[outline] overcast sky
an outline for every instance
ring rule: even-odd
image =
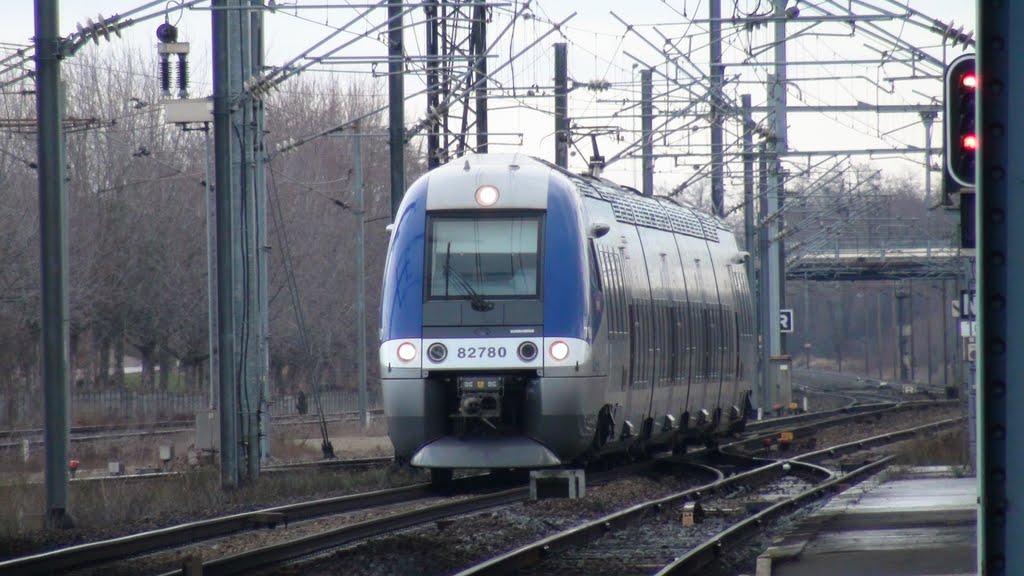
[[[490,64],[492,71],[551,28],[551,24],[577,13],[563,30],[544,39],[496,76],[507,92],[521,96],[533,84],[547,94],[553,74],[553,42],[569,42],[569,75],[578,82],[610,81],[614,88],[602,94],[579,89],[570,96],[570,114],[581,126],[618,126],[620,138],[603,137],[598,141],[606,158],[634,138],[640,122],[622,111],[622,101],[639,97],[638,60],[675,79],[707,73],[707,0],[639,0],[627,3],[620,0],[535,0],[530,13],[533,18],[516,20]],[[929,104],[942,97],[940,80],[901,78],[925,74],[927,66],[839,64],[850,60],[877,59],[888,42],[868,34],[881,30],[947,62],[962,52],[960,47],[943,46],[939,35],[897,19],[860,24],[856,35],[848,24],[831,22],[804,31],[806,23],[788,25],[788,46],[789,106],[818,106],[828,104]],[[792,149],[883,148],[924,145],[924,128],[918,115],[826,114],[808,112],[789,114],[789,144]],[[493,100],[490,120],[492,151],[522,151],[553,160],[551,98]],[[285,64],[358,14],[356,8],[281,10],[266,17],[267,65]],[[749,92],[755,106],[765,104],[765,66],[739,66],[761,48],[768,50],[755,61],[771,62],[771,27],[746,27],[723,24],[724,56],[731,84],[726,93],[732,99]],[[190,61],[198,82],[192,87],[194,96],[208,96],[210,22],[209,10],[176,10],[168,18],[180,28],[180,40],[194,44]],[[147,3],[136,0],[65,0],[60,7],[61,34],[68,35],[89,18],[122,14]],[[4,16],[0,21],[0,59],[11,51],[11,45],[30,44],[34,29],[32,0],[4,0]],[[915,0],[910,7],[932,18],[974,30],[973,3],[954,0]],[[701,159],[658,159],[656,183],[670,187],[700,172]],[[126,30],[120,41],[142,52],[151,51],[156,73],[155,30],[162,18],[140,23]],[[707,130],[663,136],[657,150],[679,153],[706,150]],[[813,1],[835,13],[852,4],[857,14],[880,13],[870,5],[896,14],[905,11],[895,0],[840,1],[830,3]],[[664,94],[678,84],[661,78],[654,86],[659,112],[669,113],[684,108],[688,93]],[[923,176],[923,153],[898,162],[859,157],[854,161],[875,163],[890,172],[904,172]],[[726,0],[721,2],[723,18],[765,11],[770,0]],[[382,57],[387,51],[374,32],[340,54]],[[492,41],[511,20],[507,14],[523,4],[512,0],[496,9],[487,34]],[[610,177],[638,187],[637,162],[623,161],[610,169]],[[659,32],[672,39],[692,62],[666,61]],[[384,20],[383,9],[352,25],[351,31],[362,35]],[[406,33],[407,52],[423,53],[422,25]],[[425,96],[407,102],[406,117],[410,124],[424,114]],[[580,155],[571,159],[573,169],[582,169],[590,152],[589,141],[579,142]],[[359,76],[384,88],[384,78],[372,79],[370,65],[359,66]],[[423,76],[415,74],[405,82],[409,93],[423,88]],[[733,121],[726,125],[726,145],[736,140],[738,125]],[[790,2],[801,7],[801,17],[817,14],[808,2]],[[939,124],[932,131],[933,146],[941,146]],[[313,0],[299,4],[345,4],[336,0]],[[639,34],[630,33],[611,11],[633,26]],[[146,13],[177,2],[160,2]],[[344,32],[336,37],[347,41],[355,36]],[[523,107],[523,103],[542,109],[538,113]],[[343,81],[352,76],[335,72]],[[733,192],[735,179],[726,186]],[[85,50],[105,49],[89,45]],[[893,57],[907,59],[906,52]]]

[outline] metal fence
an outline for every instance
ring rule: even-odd
[[[209,399],[206,393],[184,394],[160,392],[101,391],[97,392],[77,392],[72,394],[70,404],[72,425],[95,425],[107,423],[152,422],[163,420],[192,418],[196,411],[208,409]],[[12,396],[0,392],[0,429],[7,429],[38,426],[43,422],[43,400],[41,394],[16,394]],[[359,411],[358,392],[351,390],[331,390],[321,394],[321,401],[325,415]],[[299,404],[297,395],[280,395],[272,398],[267,405],[272,416],[299,415]],[[368,409],[379,409],[382,405],[379,390],[371,389],[368,396]],[[311,393],[306,399],[307,413],[315,414],[318,408]]]

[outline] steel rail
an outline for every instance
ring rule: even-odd
[[[637,504],[625,509],[561,532],[493,558],[459,572],[455,576],[471,576],[507,574],[535,565],[550,556],[556,551],[595,540],[611,530],[624,526],[630,522],[652,511],[659,511],[668,506],[687,500],[698,500],[721,489],[737,484],[748,483],[762,483],[787,474],[782,461],[776,461],[724,479],[719,471],[717,480],[700,486],[657,499]],[[817,466],[799,462],[797,466],[814,475],[831,478],[832,473]]]
[[[70,434],[92,434],[125,430],[138,431],[144,429],[176,428],[194,426],[194,420],[172,420],[149,423],[134,423],[85,426],[75,426],[70,429]],[[44,430],[40,429],[22,429],[0,430],[0,438],[18,438],[42,436]]]
[[[866,464],[847,474],[838,476],[787,500],[778,503],[720,533],[716,537],[674,561],[657,572],[655,576],[695,574],[719,555],[724,547],[748,538],[752,532],[759,530],[764,523],[782,515],[802,502],[820,496],[823,492],[863,480],[891,464],[895,456],[887,456]],[[859,451],[871,447],[902,441],[920,434],[946,428],[962,422],[963,417],[949,419],[897,432],[884,434],[824,449],[796,457],[788,461],[792,464],[799,463],[812,458],[829,457]]]
[[[874,447],[910,439],[924,433],[934,432],[942,429],[951,427],[963,421],[964,417],[955,417],[904,430],[879,435],[795,456],[789,461],[804,461],[821,458],[830,458],[855,452]]]
[[[71,427],[70,434],[97,434],[105,432],[130,431],[134,432],[172,428],[179,428],[192,429],[195,425],[195,420],[172,420],[147,423],[129,423]],[[319,420],[313,418],[293,415],[272,416],[272,424],[290,426],[309,424],[318,424]],[[42,436],[44,430],[40,429],[20,429],[0,430],[0,438],[6,439]],[[332,414],[325,421],[334,422],[349,421],[359,417],[359,411],[346,411]],[[383,409],[372,409],[367,412],[378,416],[383,415]]]
[[[389,465],[394,462],[393,457],[379,457],[377,458],[368,458],[325,460],[269,465],[262,468],[261,472],[273,475],[293,474],[303,472],[321,473],[342,470],[358,470]],[[121,485],[144,481],[177,479],[185,476],[186,472],[139,472],[131,474],[70,478],[71,485],[105,483],[116,485]],[[0,480],[0,488],[4,485],[6,481]]]
[[[704,544],[673,562],[658,573],[692,573],[693,566],[701,567],[718,555],[726,544],[749,535],[749,531],[759,529],[764,522],[781,514],[798,504],[838,485],[852,481],[889,462],[889,457],[860,468],[846,475],[837,475],[829,470],[805,460],[862,450],[867,447],[903,440],[921,433],[951,425],[963,419],[948,419],[940,422],[860,440],[810,453],[790,459],[776,461],[764,466],[672,495],[636,505],[537,541],[458,572],[456,576],[471,576],[512,573],[535,565],[558,550],[592,541],[615,528],[622,526],[652,510],[659,510],[668,505],[691,498],[698,500],[720,489],[736,483],[762,481],[772,475],[781,476],[799,469],[821,478],[821,484],[795,497],[772,506],[720,533]],[[788,464],[791,469],[787,472],[784,467]]]
[[[224,576],[248,573],[274,565],[279,565],[302,558],[320,554],[351,543],[457,515],[472,513],[521,501],[529,498],[529,488],[519,487],[454,502],[448,502],[416,510],[362,522],[286,542],[269,546],[202,563],[203,576]],[[181,569],[166,573],[166,576],[182,574]]]
[[[161,529],[115,539],[85,544],[7,561],[0,563],[0,572],[10,571],[25,574],[46,574],[87,567],[261,527],[361,509],[411,501],[433,495],[427,484],[276,507]],[[271,561],[273,557],[293,559],[340,546],[353,541],[445,517],[493,507],[525,499],[529,493],[527,488],[517,488],[493,494],[475,497],[461,502],[429,507],[416,512],[365,522],[312,537],[240,554],[204,564],[204,574],[227,574],[243,572]],[[841,453],[903,439],[924,430],[954,423],[956,418],[906,431],[886,434],[802,455],[789,461],[796,463],[817,456],[834,456]],[[730,480],[752,478],[784,463],[778,462],[762,468],[734,476]],[[461,489],[467,489],[480,481],[478,476],[455,481]],[[756,438],[733,443],[728,446],[761,439]],[[716,488],[714,482],[703,490]]]
[[[891,407],[870,411],[856,412],[843,416],[810,422],[798,427],[784,428],[784,430],[795,431],[815,431],[867,416],[894,414],[912,410],[919,410],[946,405],[954,405],[957,401],[916,401],[901,403]],[[732,449],[749,449],[753,447],[762,447],[760,443],[771,436],[766,433],[735,441],[721,446],[721,450]]]
[[[74,443],[130,437],[151,436],[191,432],[195,430],[195,421],[168,421],[149,424],[136,424],[114,425],[103,427],[81,427],[77,429],[72,428],[72,434],[85,434],[92,433],[92,435],[72,435],[69,440]],[[0,442],[0,450],[9,449],[20,449],[26,439],[34,445],[43,443],[41,430],[14,430],[0,433],[0,437],[6,436],[22,439],[17,441]],[[315,425],[319,424],[319,420],[286,420],[278,422],[272,422],[272,426],[288,426]],[[358,412],[345,412],[334,418],[325,419],[326,423],[354,421],[358,419]],[[376,415],[383,414],[381,409],[369,411]],[[182,427],[173,428],[174,423]]]
[[[446,502],[412,511],[366,521],[317,534],[209,561],[202,564],[203,576],[217,575],[244,574],[273,565],[279,565],[302,558],[316,555],[365,539],[409,528],[442,519],[512,504],[529,499],[529,486],[521,486],[453,502]],[[591,484],[597,485],[624,474],[634,474],[660,462],[651,460],[631,464],[593,475]],[[488,476],[482,475],[465,479],[486,487]],[[170,575],[181,574],[182,570],[175,570],[165,574]]]
[[[767,419],[747,423],[747,430],[758,430],[782,425],[795,424],[843,414],[848,415],[856,415],[894,408],[898,405],[894,402],[886,402],[882,403],[861,404],[824,411],[806,413]]]
[[[764,524],[786,514],[799,505],[807,501],[823,496],[825,492],[837,490],[840,485],[846,486],[854,482],[858,482],[876,473],[888,465],[894,457],[888,456],[859,468],[849,474],[835,476],[800,494],[777,503],[735,524],[701,545],[654,573],[658,576],[696,574],[721,554],[724,548],[746,540],[754,533],[762,529]],[[791,460],[790,464],[807,464],[796,460]]]
[[[347,459],[325,460],[279,464],[263,467],[260,472],[277,473],[290,473],[298,471],[312,470],[318,472],[331,471],[339,469],[355,469],[375,467],[388,465],[394,462],[393,457],[378,457]]]
[[[0,562],[0,573],[22,574],[26,575],[58,573],[95,566],[126,558],[150,553],[249,530],[334,514],[413,501],[436,495],[426,483],[411,486],[344,496],[270,508],[149,531],[119,538],[84,544]],[[459,488],[475,486],[478,481],[475,477],[456,481]]]
[[[758,421],[748,424],[747,429],[754,431],[793,424],[814,423],[818,418],[826,417],[819,423],[827,424],[868,415],[883,414],[889,412],[900,412],[910,410],[920,410],[933,407],[950,406],[956,405],[958,401],[954,400],[941,400],[935,401],[922,400],[918,401],[894,402],[884,402],[868,404],[861,404],[854,406],[819,412],[810,412],[802,414]],[[845,418],[839,416],[845,414]]]

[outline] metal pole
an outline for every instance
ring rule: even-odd
[[[569,146],[567,96],[567,43],[555,43],[555,164],[562,168],[568,168],[568,150]]]
[[[365,230],[364,189],[362,166],[362,151],[360,127],[357,123],[353,143],[353,153],[356,208],[357,230],[357,245],[356,256],[357,278],[357,324],[358,336],[357,340],[358,376],[358,395],[360,420],[365,430],[369,425],[367,398],[367,369],[365,279],[365,242],[364,238]]]
[[[438,29],[438,0],[430,0],[424,7],[427,21],[426,50],[428,60],[426,65],[427,73],[427,97],[429,126],[427,130],[427,166],[429,171],[440,166],[440,139],[439,135],[440,125],[439,117],[436,111],[440,103],[439,94],[438,71],[439,67],[438,56],[438,46],[439,42]]]
[[[956,376],[963,381],[962,389],[964,393],[967,412],[969,461],[977,463],[978,449],[978,434],[977,427],[979,419],[980,410],[978,393],[977,364],[965,357],[966,345],[969,339],[960,337],[959,321],[958,319],[957,336],[957,353],[956,357],[959,365]],[[972,282],[972,273],[975,269],[974,259],[966,257],[963,262],[962,288],[968,290],[977,285]],[[979,332],[975,330],[973,340],[978,341]],[[981,348],[978,344],[978,353],[976,357],[980,357]],[[977,464],[974,465],[975,472],[979,469]],[[959,298],[959,289],[955,292]],[[962,309],[962,314],[967,315]]]
[[[721,5],[720,0],[710,0],[709,5],[710,62],[711,118],[711,188],[713,211],[716,216],[724,218],[724,191],[723,124],[722,105],[723,67],[721,63]]]
[[[893,349],[895,353],[893,357],[893,380],[898,382],[901,381],[901,353],[902,347],[900,330],[898,285],[898,281],[893,283],[893,294],[890,321],[895,324],[896,332]]]
[[[882,344],[882,292],[884,287],[880,286],[877,293],[876,316],[876,361],[878,369],[878,375],[880,381],[883,377]]]
[[[392,218],[396,217],[405,191],[405,180],[404,151],[405,137],[404,114],[404,98],[403,23],[401,0],[392,0],[388,5],[389,24],[388,28],[389,86],[389,135],[390,157],[391,211]]]
[[[915,368],[916,360],[916,355],[914,351],[914,339],[915,333],[914,328],[914,304],[913,283],[913,279],[907,279],[907,296],[908,300],[907,305],[907,315],[906,320],[909,331],[908,337],[907,348],[910,358],[908,363],[910,382],[916,382],[916,376]]]
[[[745,250],[751,255],[755,254],[754,223],[754,196],[753,192],[754,186],[753,165],[754,161],[753,140],[753,133],[754,125],[751,112],[751,97],[748,93],[741,95],[743,126],[743,154],[744,196],[744,226]],[[753,283],[754,273],[754,265],[753,258],[748,256],[746,263],[746,271],[749,282]]]
[[[977,397],[977,464],[980,508],[978,520],[979,573],[995,575],[1024,573],[1024,521],[1021,511],[1024,506],[1024,459],[1019,457],[1024,451],[1024,394],[1018,382],[1024,368],[1021,307],[1019,294],[1024,293],[1024,268],[1021,251],[1024,215],[1022,167],[1017,159],[1024,127],[1017,109],[1024,92],[1024,71],[1019,57],[1013,57],[1019,46],[1024,17],[1024,7],[1018,3],[979,2],[977,6],[978,28],[978,77],[981,81],[976,112],[976,126],[982,131],[976,164],[977,193],[975,221],[977,265]]]
[[[240,332],[237,336],[241,355],[240,404],[244,440],[245,478],[254,482],[259,476],[259,412],[261,392],[258,362],[260,320],[257,299],[256,199],[255,194],[254,161],[255,137],[253,127],[255,120],[251,97],[244,89],[244,81],[253,75],[251,23],[248,12],[240,9],[249,4],[248,0],[238,0],[238,12],[231,17],[238,19],[237,46],[240,57],[236,65],[232,63],[232,92],[240,102],[240,113],[234,115],[233,131],[241,142],[237,150],[238,168],[241,176],[236,189],[241,208],[239,233],[236,240],[239,247],[239,277],[242,281],[237,311],[237,320]]]
[[[64,159],[62,125],[62,92],[60,84],[60,38],[58,28],[58,0],[35,0],[35,45],[39,211],[40,233],[42,380],[45,410],[45,461],[46,525],[50,528],[69,528],[68,501],[69,386],[68,245],[67,233],[68,227],[67,200],[64,184]]]
[[[868,346],[869,338],[868,333],[869,327],[867,319],[867,313],[868,307],[866,294],[862,291],[858,291],[857,298],[859,303],[862,307],[862,313],[864,318],[862,344],[862,351],[863,361],[861,373],[866,376],[870,373],[868,369],[869,363],[869,355]]]
[[[255,307],[257,314],[256,382],[259,394],[259,420],[257,430],[259,437],[259,454],[262,461],[270,457],[270,423],[269,404],[270,392],[269,369],[269,316],[268,283],[267,200],[264,133],[265,107],[262,98],[253,98],[253,181],[255,201],[255,219],[254,250],[256,257],[256,276]],[[256,77],[264,68],[264,10],[252,10],[250,14],[251,60],[250,73]],[[250,0],[252,7],[263,5],[262,0]]]
[[[809,304],[809,296],[808,292],[809,288],[809,284],[806,272],[805,274],[803,284],[803,316],[804,320],[801,322],[802,330],[808,330],[810,325]],[[809,360],[811,345],[809,332],[803,332],[808,335],[804,336],[805,364],[805,368],[809,368]]]
[[[949,390],[949,380],[948,353],[950,334],[949,324],[950,314],[947,313],[947,307],[950,301],[948,295],[948,280],[942,278],[942,297],[940,309],[942,310],[943,327],[942,334],[942,372],[943,385],[945,390]]]
[[[760,356],[761,346],[759,342],[760,326],[760,297],[756,273],[755,260],[760,254],[760,248],[755,237],[755,230],[754,221],[756,209],[754,201],[754,175],[753,170],[754,158],[753,133],[754,125],[751,114],[751,97],[748,93],[741,96],[743,112],[744,188],[744,232],[745,246],[748,256],[745,266],[750,292],[752,296],[753,312],[755,316],[755,352]],[[752,381],[755,393],[754,398],[759,402],[762,394],[758,385],[760,378],[761,370],[754,370]]]
[[[765,413],[771,413],[773,397],[771,393],[769,359],[770,349],[769,344],[770,334],[773,329],[770,318],[768,257],[769,245],[769,230],[766,222],[768,211],[768,164],[767,143],[761,145],[758,163],[759,177],[759,231],[758,235],[759,247],[758,253],[759,259],[757,307],[759,320],[758,324],[760,334],[759,373],[760,405]]]
[[[642,194],[649,197],[653,195],[653,172],[654,168],[653,151],[653,88],[652,73],[650,69],[641,70],[641,103],[642,125]]]
[[[229,9],[234,0],[212,0],[212,9],[214,121],[214,140],[216,179],[216,198],[218,321],[218,351],[220,398],[219,406],[222,488],[238,487],[239,479],[237,408],[237,387],[235,370],[234,305],[233,204],[232,197],[233,180],[231,172],[232,159],[230,74],[231,30]]]
[[[785,221],[785,208],[786,194],[784,182],[786,174],[781,167],[781,159],[778,163],[779,173],[779,184],[777,200],[776,223],[778,232],[776,241],[778,253],[778,272],[777,276],[778,306],[780,310],[787,307],[786,302],[786,281],[785,266],[786,258]],[[789,334],[779,332],[779,354],[788,355]]]
[[[930,159],[932,147],[931,142],[931,131],[933,123],[938,114],[934,112],[921,112],[920,114],[924,124],[925,132],[925,205],[931,207],[931,172]],[[928,214],[930,217],[930,210]]]
[[[927,356],[927,382],[930,387],[932,384],[932,374],[933,358],[932,345],[933,341],[932,336],[932,315],[931,313],[932,307],[927,305],[933,300],[930,296],[931,290],[927,290],[925,298],[925,304],[926,315],[925,319],[926,323]]]
[[[783,277],[781,246],[778,240],[780,225],[781,198],[783,186],[780,162],[781,155],[787,151],[786,136],[786,23],[785,17],[786,0],[773,0],[775,10],[774,37],[775,46],[774,53],[776,63],[774,74],[769,76],[769,93],[770,109],[769,118],[772,134],[768,141],[769,150],[768,169],[768,217],[770,221],[768,228],[768,270],[767,277],[768,339],[767,354],[769,359],[782,353],[782,344],[779,320],[780,314]]]
[[[488,122],[487,117],[488,113],[487,96],[487,62],[484,56],[486,51],[486,0],[478,0],[474,9],[472,23],[474,33],[473,38],[474,47],[472,52],[476,59],[475,74],[476,104],[477,153],[486,154],[488,150]]]
[[[907,303],[908,297],[901,283],[897,288],[896,296],[897,304],[897,323],[899,366],[899,382],[906,383],[912,381],[910,368],[911,358],[911,354],[908,348],[909,340],[909,332],[907,324],[908,313],[907,308]]]
[[[217,404],[216,400],[217,380],[217,324],[216,268],[214,256],[216,244],[215,228],[213,222],[215,211],[214,185],[211,181],[210,123],[204,123],[206,200],[207,252],[208,292],[208,338],[209,358],[208,362],[209,394],[209,409],[213,409]]]

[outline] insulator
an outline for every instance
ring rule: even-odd
[[[165,97],[170,97],[170,92],[171,76],[169,59],[167,54],[161,54],[160,57],[161,58],[159,66],[159,76],[162,95]]]
[[[179,97],[184,98],[187,96],[188,82],[188,64],[185,54],[179,54],[177,72]]]

